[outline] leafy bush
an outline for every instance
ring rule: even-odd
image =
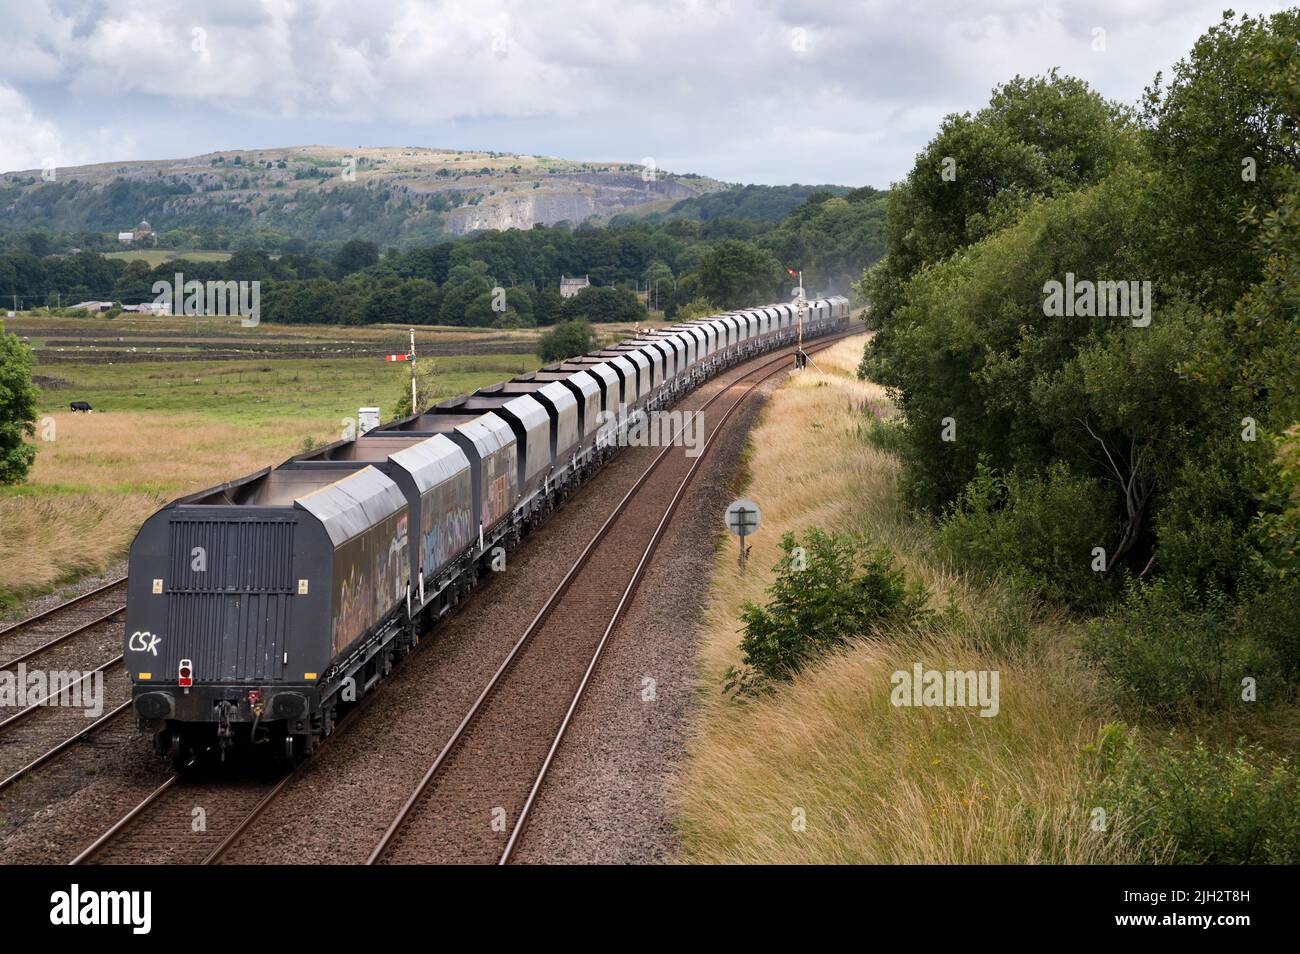
[[[1251,537],[1252,520],[1265,484],[1258,470],[1259,456],[1254,450],[1261,445],[1235,440],[1205,447],[1200,453],[1181,462],[1162,505],[1155,511],[1156,561],[1166,579],[1189,590],[1202,593],[1216,591],[1233,595],[1239,590],[1248,591],[1260,578],[1256,544]]]
[[[435,358],[417,359],[415,366],[416,390],[415,400],[417,405],[412,409],[412,398],[409,378],[404,378],[396,399],[389,413],[390,419],[401,419],[410,415],[416,410],[425,410],[438,400],[439,388],[436,376],[437,365]]]
[[[705,298],[695,298],[683,305],[676,311],[675,320],[679,322],[685,322],[713,315],[718,313],[718,309],[712,302]]]
[[[870,445],[884,452],[900,456],[906,451],[906,441],[904,431],[906,419],[901,415],[882,417],[869,411],[863,433],[865,441]]]
[[[1150,584],[1131,584],[1122,603],[1102,618],[1089,623],[1081,645],[1086,655],[1099,665],[1115,697],[1128,710],[1166,720],[1185,714],[1189,707],[1206,712],[1242,704],[1243,679],[1254,680],[1257,706],[1288,697],[1300,678],[1300,634],[1296,633],[1294,618],[1300,587],[1285,583],[1256,592],[1238,603],[1217,592],[1193,601],[1192,593],[1164,580]]]
[[[518,329],[535,327],[536,323],[531,315],[522,314],[510,308],[492,321],[491,327],[500,330]]]
[[[586,320],[564,321],[539,337],[537,345],[537,353],[543,363],[554,363],[590,351],[595,345],[595,334],[590,324]]]
[[[1094,605],[1104,596],[1110,585],[1103,573],[1093,570],[1093,547],[1109,548],[1117,532],[1111,499],[1095,479],[1074,476],[1063,462],[1052,463],[1043,477],[1023,477],[1014,473],[1005,481],[981,459],[975,475],[940,524],[940,546],[945,555],[967,568],[1004,573],[1043,597],[1080,606]]]
[[[1147,848],[1157,858],[1179,864],[1295,864],[1300,861],[1300,816],[1294,809],[1300,793],[1300,768],[1288,758],[1272,758],[1259,747],[1238,742],[1230,751],[1211,750],[1199,739],[1189,751],[1170,744],[1145,751],[1123,723],[1104,726],[1097,744],[1090,748],[1097,761],[1098,777],[1094,804],[1107,812],[1107,831],[1114,837],[1130,839]]]
[[[777,575],[766,607],[747,602],[742,605],[743,634],[740,645],[745,664],[757,675],[757,682],[789,680],[815,658],[855,637],[867,635],[883,624],[911,622],[923,613],[928,596],[923,587],[907,585],[904,574],[893,567],[890,555],[882,551],[862,552],[848,536],[813,528],[807,531],[802,546],[792,533],[784,534],[781,542],[782,556],[774,568]],[[742,689],[755,684],[754,678],[734,670],[728,674],[729,684]]]
[[[4,332],[0,324],[0,484],[23,483],[36,454],[36,447],[26,442],[24,438],[34,436],[34,425],[38,392],[32,381],[32,352],[16,335]]]
[[[1260,568],[1271,578],[1286,580],[1300,580],[1300,424],[1296,424],[1271,441],[1276,451],[1274,472],[1271,476],[1265,498],[1266,509],[1257,518],[1251,531],[1257,546]]]

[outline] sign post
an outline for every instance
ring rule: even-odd
[[[747,557],[746,536],[756,531],[761,524],[761,515],[758,507],[752,500],[742,499],[734,502],[727,508],[725,520],[729,530],[739,538],[739,569],[743,573],[746,567]]]
[[[409,352],[405,354],[387,354],[386,361],[391,362],[409,361],[411,366],[411,406],[413,414],[419,414],[419,409],[417,405],[417,388],[415,342],[414,328],[410,332],[410,339]]]

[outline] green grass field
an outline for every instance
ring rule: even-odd
[[[181,250],[154,248],[141,248],[139,249],[126,249],[105,253],[105,257],[119,259],[126,261],[143,260],[153,267],[171,260],[182,258],[192,261],[225,261],[231,258],[232,252],[209,250]]]
[[[42,413],[66,410],[70,400],[88,400],[98,413],[134,412],[209,416],[229,424],[258,426],[292,417],[305,421],[355,415],[358,406],[381,406],[385,415],[409,383],[409,364],[372,359],[344,358],[260,358],[248,360],[184,361],[154,361],[125,364],[58,364],[42,369],[68,383],[42,392],[39,406]],[[472,390],[537,368],[537,356],[524,353],[509,355],[468,355],[435,359],[435,385],[439,399]]]

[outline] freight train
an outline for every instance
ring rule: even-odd
[[[796,307],[781,303],[678,324],[483,389],[168,504],[145,522],[130,548],[124,650],[139,728],[154,737],[155,749],[182,769],[204,753],[267,744],[293,762],[308,755],[335,727],[341,710],[372,690],[404,655],[465,597],[492,562],[519,542],[620,447],[620,432],[732,364],[796,340]],[[850,319],[847,299],[835,296],[806,303],[802,334],[811,339],[844,328]]]

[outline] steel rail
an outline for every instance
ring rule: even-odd
[[[0,631],[0,639],[3,639],[17,630],[28,626],[125,582],[128,578],[124,576],[104,584],[72,599],[12,624]]]
[[[74,866],[83,864],[107,844],[134,819],[176,785],[180,778],[179,774],[173,774],[132,809],[73,859],[68,863]]]
[[[129,699],[90,725],[59,743],[7,777],[0,781],[0,792],[12,785],[35,769],[77,742],[84,739],[116,717],[124,713],[132,705]]]
[[[240,822],[200,863],[205,866],[213,865],[247,828],[288,785],[298,772],[296,768],[278,781],[257,803],[253,808]],[[321,747],[330,740],[326,738]]]
[[[93,675],[104,671],[109,667],[124,660],[124,655],[120,654],[95,668],[84,673],[77,679],[60,688],[58,692],[51,692],[0,722],[0,731],[39,710],[51,699],[66,692]]]
[[[126,609],[126,605],[122,604],[106,614],[79,626],[74,629],[52,639],[5,662],[0,664],[0,670],[9,669],[41,653],[74,637],[87,630],[111,621]]]

